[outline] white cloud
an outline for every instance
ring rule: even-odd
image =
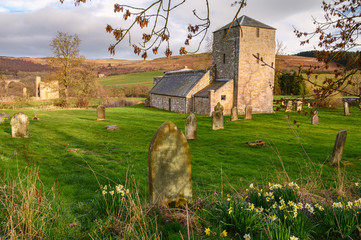
[[[124,24],[122,13],[114,13],[113,9],[115,0],[93,0],[74,8],[74,0],[65,0],[63,5],[57,0],[0,0],[0,17],[1,21],[0,28],[0,54],[11,56],[36,56],[41,57],[50,55],[49,41],[60,31],[78,35],[82,41],[81,46],[81,51],[84,56],[90,58],[106,58],[113,57],[107,51],[108,46],[114,42],[114,38],[109,34],[105,32],[105,28],[108,23],[115,27]],[[301,1],[279,0],[249,0],[246,8],[241,11],[240,15],[246,15],[271,26],[277,28],[277,37],[287,45],[287,52],[301,51],[306,48],[299,46],[299,41],[293,33],[293,26],[303,30],[313,29],[311,15],[322,16],[321,0],[305,0]],[[172,40],[173,54],[176,55],[179,47],[184,45],[188,24],[196,22],[191,10],[196,9],[200,16],[206,16],[204,1],[200,0],[196,1],[188,0],[186,4],[173,13],[169,27],[172,32]],[[211,0],[210,5],[210,12],[211,22],[210,33],[228,23],[233,19],[238,7],[230,7],[234,0]],[[133,54],[133,50],[127,40],[117,46],[115,58],[130,59],[139,59]],[[138,6],[144,6],[151,1],[133,0],[131,4]],[[139,40],[144,30],[133,31],[133,40]],[[160,57],[164,50],[160,50]]]

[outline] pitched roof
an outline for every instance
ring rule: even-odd
[[[150,93],[155,94],[180,97],[185,97],[199,80],[203,77],[206,72],[205,70],[183,70],[181,71],[166,72],[162,79],[150,90]]]
[[[272,29],[276,29],[270,26],[260,22],[245,15],[244,15],[237,19],[239,21],[234,21],[232,25],[232,27],[241,26],[248,26],[261,28]],[[220,30],[228,29],[230,25],[230,23],[228,23],[228,24],[219,29],[214,32],[216,32]]]
[[[199,97],[208,97],[209,91],[211,90],[215,90],[215,91],[222,87],[225,84],[232,79],[216,79],[216,80],[212,82],[212,83],[201,90],[194,95],[194,96]]]

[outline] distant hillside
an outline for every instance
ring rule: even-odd
[[[203,53],[201,54],[197,54],[182,56],[176,56],[168,58],[164,57],[146,61],[140,60],[128,60],[106,59],[87,59],[86,62],[92,63],[96,64],[98,72],[103,73],[108,76],[110,75],[143,72],[166,71],[182,69],[186,66],[191,69],[204,69],[209,67],[212,62],[212,57],[210,53]],[[11,75],[16,75],[20,72],[45,72],[49,71],[46,58],[26,58],[4,57],[0,57],[0,74]],[[310,65],[319,66],[323,63],[318,62],[316,58],[309,57],[293,56],[281,55],[276,57],[276,67],[282,71],[287,71],[298,68],[298,66],[302,65],[305,71]],[[334,71],[337,67],[336,63],[332,63],[327,71]]]

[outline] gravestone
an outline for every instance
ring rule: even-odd
[[[344,115],[346,116],[350,116],[349,107],[349,106],[348,102],[344,102]]]
[[[179,206],[192,201],[192,190],[191,167],[191,162],[190,151],[187,140],[181,131],[176,125],[169,121],[163,123],[155,134],[150,145],[148,154],[149,191],[151,204],[163,204]]]
[[[300,111],[302,111],[303,106],[303,102],[301,101],[297,101],[297,112]]]
[[[109,125],[105,127],[107,130],[112,131],[118,131],[119,129],[117,125]]]
[[[233,107],[231,110],[231,121],[237,121],[238,119],[238,111],[237,107]]]
[[[12,132],[12,137],[17,138],[21,138],[28,137],[29,133],[28,134],[29,126],[29,120],[28,116],[20,112],[20,113],[15,114],[12,118],[10,124],[11,124]]]
[[[311,108],[311,103],[308,103],[307,106],[309,108]]]
[[[197,119],[195,114],[194,113],[190,113],[187,117],[185,121],[185,136],[187,140],[196,140],[197,138]]]
[[[214,107],[214,111],[212,113],[212,130],[214,130],[223,129],[224,127],[223,109],[223,106],[218,102],[216,106]]]
[[[99,105],[97,108],[97,121],[102,121],[106,120],[105,117],[105,109],[104,105]]]
[[[285,107],[285,102],[283,101],[281,101],[281,107]]]
[[[288,112],[292,111],[293,105],[293,101],[288,101],[287,103],[286,112]]]
[[[318,113],[317,111],[314,111],[311,124],[314,125],[318,125],[319,120]]]
[[[247,105],[245,109],[245,120],[251,120],[252,118],[252,106],[248,105]]]
[[[341,130],[343,131],[339,131],[336,137],[336,139],[335,143],[331,160],[331,165],[339,165],[341,161],[344,147],[347,135],[347,131],[345,130]]]
[[[27,97],[27,88],[25,86],[23,89],[23,97]]]

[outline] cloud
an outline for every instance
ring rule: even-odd
[[[106,51],[110,44],[114,43],[114,38],[104,31],[107,23],[119,28],[124,23],[121,13],[113,13],[114,0],[93,0],[74,8],[74,0],[68,0],[62,5],[56,0],[18,0],[14,1],[0,0],[0,16],[1,20],[0,29],[0,51],[1,55],[14,56],[44,57],[51,55],[49,44],[52,38],[56,36],[57,30],[71,34],[77,34],[82,41],[81,46],[81,54],[88,58],[104,58],[139,59],[140,57],[134,55],[133,50],[129,45],[128,41],[124,41],[116,47],[116,56],[112,56]],[[306,0],[300,1],[278,0],[249,0],[246,8],[241,11],[240,15],[244,14],[255,19],[277,28],[277,38],[286,44],[288,52],[294,52],[303,50],[293,32],[293,26],[303,30],[313,29],[311,15],[322,17],[321,0]],[[173,56],[177,54],[179,47],[183,46],[187,33],[188,24],[198,22],[191,11],[197,8],[197,13],[202,17],[207,15],[204,1],[186,1],[186,4],[175,11],[170,20],[169,27],[171,31]],[[223,1],[219,0],[209,1],[211,24],[208,35],[218,28],[232,21],[238,7],[230,7],[234,0]],[[132,38],[136,42],[140,41],[143,30],[138,29],[133,32]],[[151,1],[133,0],[132,4],[138,6],[147,4]],[[197,38],[190,42],[194,44],[190,49],[196,49]],[[157,57],[163,56],[164,48],[162,48]]]

